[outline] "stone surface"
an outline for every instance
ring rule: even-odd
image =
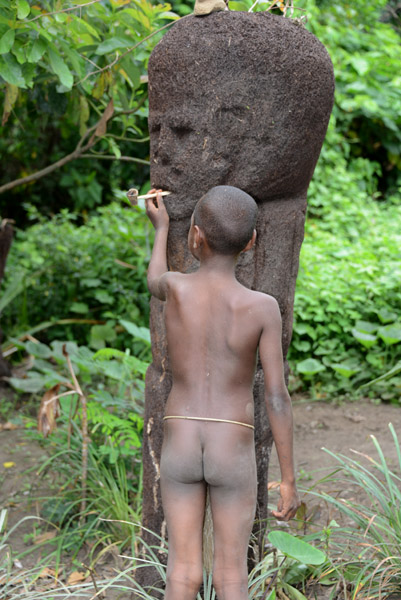
[[[178,21],[155,48],[149,62],[149,124],[151,143],[151,186],[172,191],[165,201],[171,220],[168,249],[169,269],[187,272],[197,267],[186,246],[190,216],[198,199],[211,187],[224,184],[236,186],[249,193],[259,203],[258,238],[255,248],[241,257],[237,271],[238,279],[247,286],[273,295],[278,300],[283,318],[283,354],[285,358],[291,338],[294,294],[300,248],[303,238],[307,189],[321,149],[333,103],[334,81],[331,61],[323,45],[301,26],[288,19],[265,13],[218,12],[201,18],[190,16]],[[147,374],[144,452],[144,489],[143,524],[163,537],[165,533],[158,481],[164,405],[171,385],[166,348],[162,303],[152,298],[151,309],[151,326],[153,361]],[[255,378],[256,443],[259,485],[257,518],[265,519],[267,515],[267,471],[271,445],[271,437],[265,413],[262,370],[258,367]]]

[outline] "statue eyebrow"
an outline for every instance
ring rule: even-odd
[[[171,128],[188,129],[195,129],[194,116],[190,110],[183,110],[178,114],[174,114],[162,113],[154,114],[149,117],[148,121],[149,129],[157,128],[164,124]]]
[[[248,103],[248,105],[240,104],[237,102],[232,102],[232,104],[229,100],[222,103],[221,104],[221,105],[216,108],[216,113],[223,112],[231,112],[235,113],[244,112],[250,110],[250,107]]]
[[[148,122],[148,126],[149,130],[155,130],[158,128],[160,128],[160,121],[161,121],[160,117],[156,117],[152,116],[154,117],[149,117]]]

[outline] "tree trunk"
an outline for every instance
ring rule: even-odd
[[[11,224],[5,219],[1,225],[0,232],[0,287],[3,278],[7,259],[8,253],[10,249],[13,237],[13,229]],[[9,365],[2,355],[1,349],[1,344],[0,346],[0,377],[7,376],[11,376],[11,370]],[[3,335],[1,328],[0,329],[0,343],[2,343]]]

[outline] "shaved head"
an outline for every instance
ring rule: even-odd
[[[252,237],[256,222],[257,212],[257,205],[251,196],[236,187],[228,186],[216,186],[207,192],[198,202],[194,211],[194,224],[202,230],[211,249],[220,254],[234,255],[240,253],[245,247]]]

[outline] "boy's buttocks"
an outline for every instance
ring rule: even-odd
[[[161,458],[161,477],[183,483],[193,483],[203,481],[213,486],[226,486],[235,488],[242,483],[251,487],[256,485],[256,466],[253,429],[234,424],[228,423],[172,419],[165,422],[163,444]]]

